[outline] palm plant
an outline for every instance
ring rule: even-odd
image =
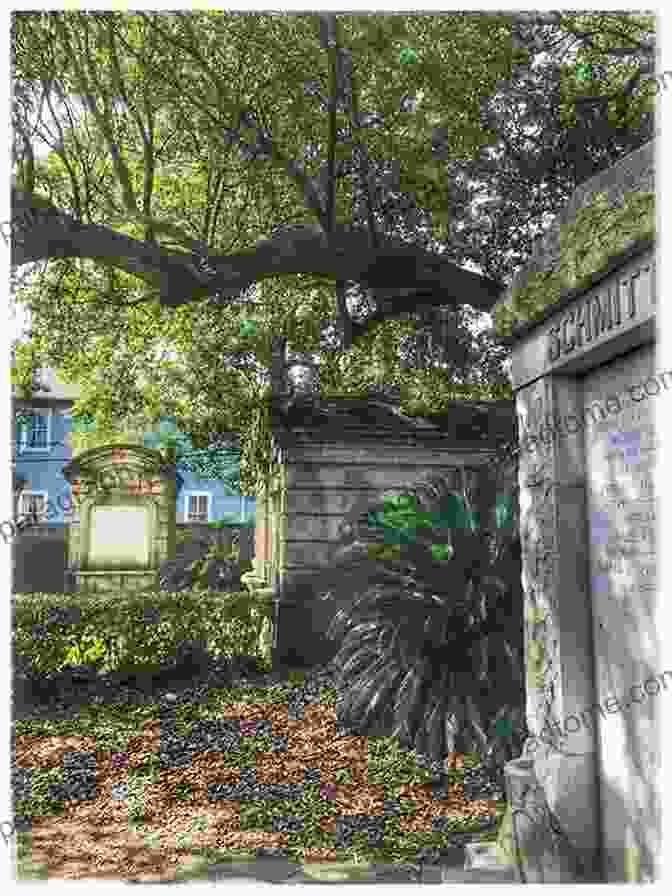
[[[330,597],[348,593],[334,585],[337,567],[345,567],[344,587],[357,596],[352,604],[334,614],[328,636],[343,641],[333,661],[339,680],[339,722],[363,735],[374,732],[391,713],[399,741],[434,763],[441,763],[449,753],[477,751],[493,771],[519,752],[524,737],[523,598],[520,580],[520,550],[516,520],[504,530],[496,526],[497,492],[501,493],[501,476],[497,470],[482,475],[474,493],[465,487],[460,496],[440,477],[432,477],[407,492],[405,503],[397,501],[385,530],[386,507],[373,508],[349,545],[341,550],[332,569]],[[461,505],[466,510],[462,520],[456,518],[455,507]],[[381,522],[384,536],[380,545]]]

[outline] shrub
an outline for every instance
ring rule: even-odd
[[[108,651],[103,639],[86,636],[80,645],[72,645],[68,650],[65,657],[65,663],[69,665],[78,666],[91,664],[97,668],[102,665],[106,658]]]
[[[431,477],[408,491],[405,501],[396,501],[394,524],[400,536],[396,545],[365,543],[379,536],[385,517],[385,506],[366,516],[368,524],[353,533],[353,541],[340,550],[330,572],[330,596],[356,595],[349,605],[335,614],[327,635],[342,642],[333,662],[338,674],[341,697],[337,708],[340,723],[362,734],[374,732],[391,710],[394,720],[394,733],[405,746],[439,763],[451,752],[478,752],[493,769],[519,753],[524,736],[523,597],[520,579],[520,546],[515,518],[500,528],[502,484],[499,469],[483,475],[474,494],[457,494],[439,477]],[[456,503],[467,507],[469,523],[446,528],[447,515],[454,512]],[[338,569],[346,572],[339,588]],[[511,499],[506,510],[516,507]]]
[[[250,562],[241,565],[239,557],[239,547],[226,548],[219,545],[196,541],[186,542],[182,555],[174,560],[166,561],[161,567],[159,575],[159,588],[164,590],[177,592],[201,588],[217,591],[235,592],[241,590],[240,576],[253,567]]]

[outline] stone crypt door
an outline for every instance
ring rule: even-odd
[[[655,804],[655,720],[661,709],[655,706],[661,669],[654,626],[656,583],[655,535],[656,519],[654,476],[655,444],[654,413],[655,390],[663,388],[654,374],[654,347],[646,346],[609,362],[584,378],[583,406],[602,400],[605,394],[619,396],[620,410],[585,431],[590,570],[592,592],[596,690],[603,713],[595,713],[602,785],[600,794],[605,872],[622,870],[624,829],[626,848],[634,853],[638,843],[651,843],[653,833],[647,808]]]

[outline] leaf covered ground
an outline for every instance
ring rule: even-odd
[[[356,737],[340,728],[336,716],[336,689],[324,686],[302,701],[299,680],[263,684],[237,682],[234,688],[201,687],[157,696],[155,701],[81,704],[76,711],[39,712],[14,724],[14,810],[25,831],[17,837],[20,878],[136,880],[142,882],[193,878],[215,863],[276,852],[300,863],[357,861],[376,863],[434,861],[451,854],[467,839],[494,836],[505,804],[494,800],[467,799],[461,782],[465,768],[479,764],[476,756],[453,755],[447,776],[440,788],[413,754],[400,749],[395,739]]]

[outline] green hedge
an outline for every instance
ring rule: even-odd
[[[204,639],[213,655],[245,655],[258,657],[265,668],[271,667],[273,605],[269,598],[259,598],[248,591],[232,594],[210,591],[195,591],[172,593],[150,591],[131,595],[109,594],[55,594],[33,593],[12,595],[14,654],[30,657],[37,671],[51,672],[62,668],[68,657],[88,655],[87,662],[106,669],[156,662],[174,653],[176,645],[183,641]]]

